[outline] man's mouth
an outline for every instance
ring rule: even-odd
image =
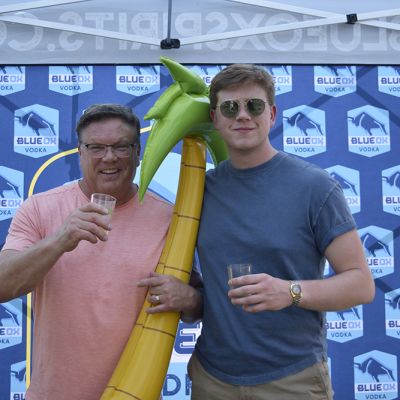
[[[244,132],[244,133],[253,131],[254,128],[250,127],[238,127],[234,129],[238,132]]]
[[[100,171],[101,174],[110,175],[115,174],[119,172],[119,169],[113,168],[115,169],[105,169]]]

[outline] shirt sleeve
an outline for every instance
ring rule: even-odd
[[[337,237],[356,228],[356,224],[349,208],[342,189],[338,183],[336,183],[328,195],[325,202],[322,205],[318,214],[314,228],[317,245],[322,255],[331,242]]]
[[[38,214],[35,205],[34,199],[30,197],[21,204],[11,222],[4,246],[3,245],[3,250],[9,249],[18,250],[22,250],[34,244],[42,238],[36,218]]]

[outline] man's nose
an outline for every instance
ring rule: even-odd
[[[114,152],[113,147],[109,146],[108,145],[105,149],[105,153],[103,157],[102,158],[107,160],[108,159],[113,159],[117,158]]]
[[[248,111],[246,106],[244,104],[240,104],[238,113],[236,117],[236,119],[251,119],[251,115]]]

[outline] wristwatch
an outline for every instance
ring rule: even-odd
[[[302,291],[300,283],[296,281],[291,281],[289,291],[292,298],[292,305],[294,306],[298,306],[300,301],[302,297]]]

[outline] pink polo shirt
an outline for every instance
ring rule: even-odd
[[[31,384],[27,392],[27,400],[98,400],[114,370],[139,313],[146,294],[146,289],[135,286],[138,280],[148,276],[155,268],[159,259],[172,215],[172,206],[153,194],[148,193],[140,206],[136,196],[127,203],[116,208],[112,217],[112,229],[106,242],[92,243],[81,241],[75,250],[63,254],[34,292],[33,302],[34,318],[33,363]],[[77,182],[32,196],[23,203],[13,220],[4,248],[20,250],[57,231],[71,212],[89,201],[80,189]]]

